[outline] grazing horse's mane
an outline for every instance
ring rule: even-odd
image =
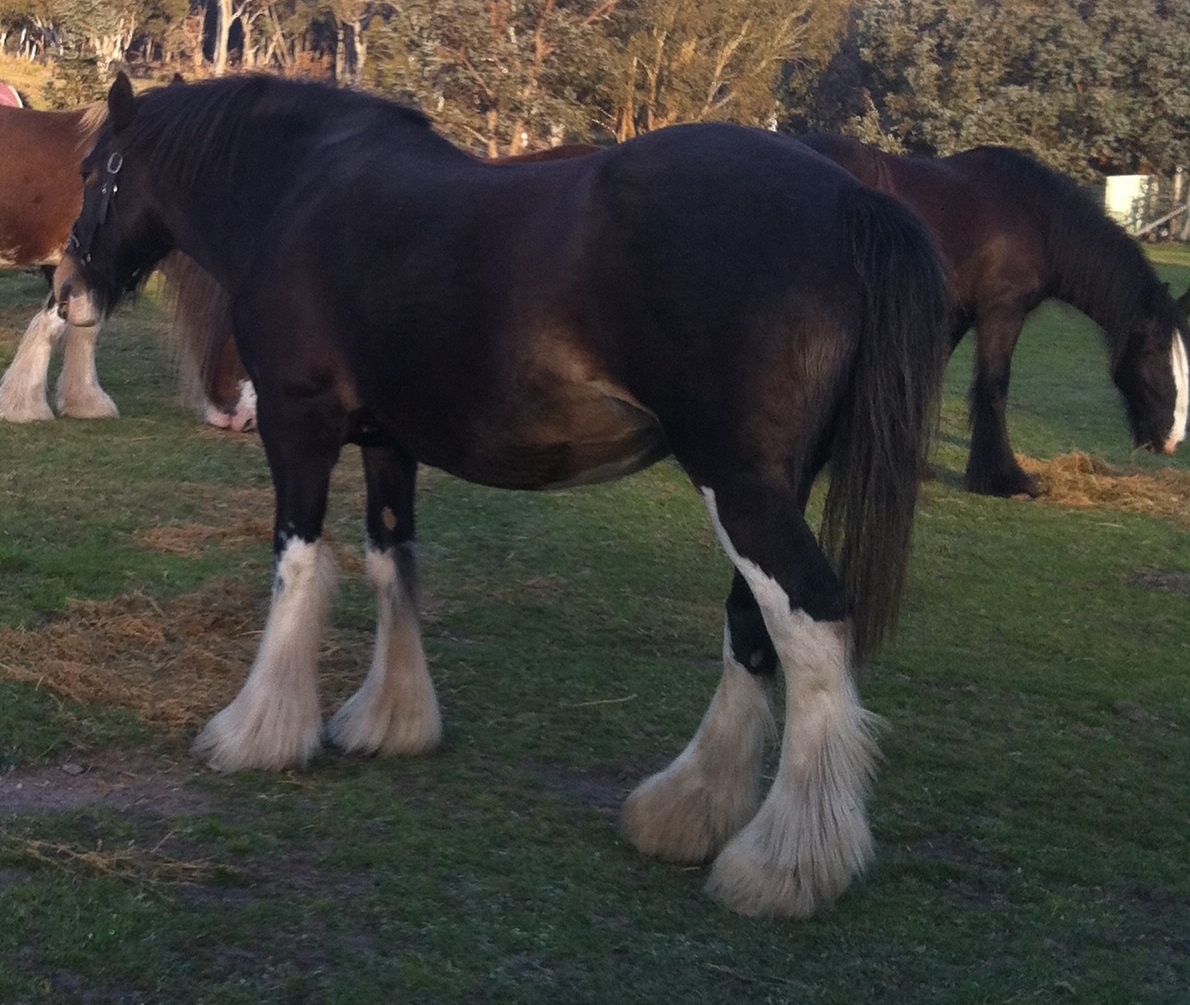
[[[1151,311],[1160,288],[1139,244],[1103,212],[1102,208],[1071,179],[1019,151],[1003,147],[980,147],[970,152],[992,161],[1001,180],[1012,186],[1015,197],[1023,203],[1038,222],[1048,249],[1056,284],[1053,295],[1083,312],[1104,329],[1114,363],[1118,361],[1136,327],[1135,320]]]
[[[210,81],[173,85],[148,91],[139,99],[136,114],[121,134],[124,145],[141,147],[159,171],[166,172],[184,185],[203,175],[215,183],[241,181],[241,154],[249,143],[278,143],[332,126],[340,139],[374,129],[388,129],[400,125],[416,127],[434,136],[429,118],[419,111],[356,91],[329,88],[313,83],[252,74]],[[210,176],[211,166],[218,166],[222,176]]]

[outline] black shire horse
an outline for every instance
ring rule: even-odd
[[[946,352],[946,276],[927,230],[908,209],[811,152],[763,132],[717,125],[670,128],[589,157],[491,168],[450,145],[417,113],[367,95],[278,79],[242,77],[149,91],[135,99],[124,77],[109,92],[109,121],[84,165],[84,204],[55,286],[73,324],[96,321],[171,249],[187,253],[228,292],[235,344],[258,395],[258,423],[276,491],[273,599],[258,653],[241,693],[198,736],[194,751],[217,769],[303,765],[323,740],[314,660],[333,581],[330,556],[320,541],[331,472],[345,443],[360,446],[366,479],[366,568],[379,608],[373,663],[359,691],[332,717],[325,735],[346,751],[416,753],[436,746],[442,729],[415,613],[414,482],[419,461],[494,488],[547,489],[621,477],[672,454],[700,493],[736,573],[727,603],[723,678],[694,739],[672,765],[637,788],[624,810],[627,836],[644,852],[693,863],[716,857],[708,888],[732,909],[752,915],[807,916],[839,895],[873,851],[864,807],[876,757],[871,721],[858,700],[851,663],[870,656],[895,617],[909,547],[918,473],[933,426]],[[770,719],[765,680],[780,664],[787,680],[787,718],[776,779],[762,803],[757,772]],[[821,546],[802,515],[813,478],[829,461],[831,476]]]
[[[800,139],[844,167],[871,187],[897,196],[916,211],[932,230],[951,272],[956,311],[951,332],[954,346],[973,325],[977,340],[973,381],[969,394],[971,443],[965,481],[971,491],[992,495],[1039,494],[1036,479],[1021,470],[1010,447],[1005,418],[1011,359],[1026,316],[1047,298],[1057,298],[1092,318],[1106,334],[1112,378],[1122,393],[1135,444],[1171,454],[1185,437],[1190,387],[1187,362],[1189,290],[1175,302],[1136,243],[1069,179],[1016,150],[984,146],[941,159],[892,156],[846,136],[811,135]]]

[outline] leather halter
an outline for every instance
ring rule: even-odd
[[[118,175],[123,165],[123,157],[119,151],[114,151],[109,155],[100,189],[100,200],[98,209],[92,220],[85,240],[79,235],[79,225],[81,218],[75,222],[71,229],[68,245],[68,252],[85,265],[91,262],[91,246],[100,226],[106,221],[112,210],[113,202],[118,190]]]

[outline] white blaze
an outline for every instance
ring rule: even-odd
[[[1190,364],[1184,339],[1180,332],[1175,332],[1171,352],[1171,362],[1176,388],[1176,397],[1173,423],[1170,435],[1165,446],[1165,452],[1171,454],[1175,451],[1177,445],[1185,439],[1187,431],[1187,419],[1190,412]]]

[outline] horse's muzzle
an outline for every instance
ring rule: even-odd
[[[102,315],[90,290],[84,286],[80,291],[74,264],[69,258],[63,258],[55,271],[53,279],[53,291],[59,316],[75,327],[92,327],[100,322]]]

